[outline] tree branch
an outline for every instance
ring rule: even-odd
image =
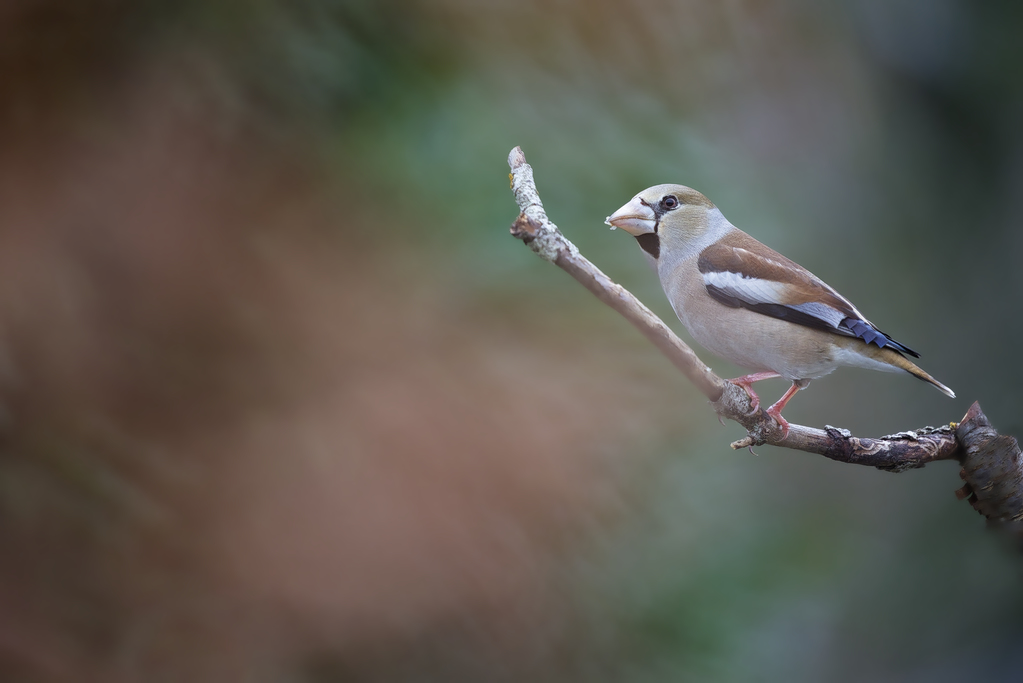
[[[547,217],[535,186],[532,170],[519,147],[515,147],[509,156],[513,192],[521,212],[511,228],[512,235],[521,240],[540,256],[565,270],[599,299],[622,315],[637,328],[709,399],[718,414],[741,424],[748,432],[747,437],[731,444],[734,449],[769,444],[819,454],[838,461],[872,466],[891,471],[921,467],[929,462],[957,457],[958,445],[952,427],[925,428],[875,439],[856,437],[846,430],[830,427],[823,430],[792,424],[786,437],[777,424],[762,408],[753,413],[750,399],[744,390],[718,376],[662,321],[630,292],[614,282],[581,254],[578,250]]]
[[[997,434],[976,401],[958,425],[954,423],[938,428],[927,427],[878,438],[855,437],[847,430],[828,426],[823,430],[792,424],[787,437],[762,408],[751,414],[751,402],[745,391],[718,376],[646,306],[587,260],[547,217],[537,191],[532,170],[518,146],[509,155],[512,189],[521,212],[511,227],[511,233],[546,260],[562,268],[608,306],[620,313],[647,337],[708,398],[719,416],[733,420],[747,429],[747,437],[731,444],[733,449],[767,444],[819,454],[840,462],[873,466],[893,473],[921,467],[932,461],[955,459],[962,463],[961,477],[967,483],[955,493],[961,499],[965,499],[993,525],[1009,529],[1023,544],[1023,453],[1014,437]]]

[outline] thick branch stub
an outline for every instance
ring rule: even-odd
[[[998,434],[982,411],[978,403],[974,403],[956,430],[956,434],[962,446],[961,459],[963,467],[960,476],[967,482],[961,491],[960,497],[967,497],[972,506],[993,524],[1010,526],[1017,535],[1023,535],[1023,455],[1015,437]]]

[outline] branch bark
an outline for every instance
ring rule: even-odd
[[[956,428],[956,437],[961,446],[958,456],[963,466],[959,476],[967,482],[956,493],[958,498],[966,500],[993,525],[1002,526],[1023,541],[1023,455],[1015,437],[998,434],[976,401]]]
[[[917,468],[938,460],[959,460],[963,465],[961,476],[967,482],[956,494],[961,498],[968,498],[976,509],[994,523],[1012,525],[1014,532],[1023,529],[1023,457],[1014,437],[999,435],[975,402],[961,422],[935,428],[928,427],[877,438],[856,437],[844,429],[828,426],[824,430],[792,424],[787,437],[762,408],[753,413],[747,392],[716,375],[671,329],[631,293],[613,281],[583,256],[548,218],[536,188],[532,170],[518,146],[509,155],[512,189],[521,213],[511,226],[511,234],[525,243],[542,258],[559,266],[597,297],[632,323],[708,398],[718,415],[741,424],[747,431],[747,436],[731,444],[733,449],[768,444],[817,454],[845,463],[867,465],[894,472]]]

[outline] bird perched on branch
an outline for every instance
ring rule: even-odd
[[[952,397],[956,394],[906,358],[920,355],[877,329],[849,301],[809,271],[733,226],[704,195],[686,186],[667,184],[646,189],[606,219],[606,223],[631,233],[656,265],[663,289],[681,321],[699,345],[753,373],[729,381],[748,392],[754,413],[759,407],[759,398],[752,388],[754,382],[781,376],[793,384],[767,411],[787,436],[789,425],[780,412],[799,389],[843,365],[892,372],[906,371]]]

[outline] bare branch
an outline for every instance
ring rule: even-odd
[[[777,424],[762,408],[750,414],[751,402],[745,391],[718,376],[662,321],[632,294],[614,282],[581,254],[547,217],[535,185],[532,171],[521,149],[517,147],[509,154],[512,188],[521,213],[511,227],[511,234],[526,243],[534,252],[563,269],[606,304],[621,314],[646,336],[708,398],[719,415],[739,423],[747,430],[749,436],[730,445],[735,449],[765,444],[775,445],[822,455],[837,461],[872,466],[891,471],[921,467],[929,462],[956,458],[960,455],[955,433],[951,427],[921,429],[875,439],[855,437],[846,430],[830,427],[823,430],[792,424],[785,438]]]
[[[761,408],[753,414],[747,392],[714,374],[681,339],[633,295],[615,283],[579,253],[547,217],[535,186],[532,171],[519,147],[514,148],[509,157],[512,185],[521,213],[510,229],[513,235],[531,247],[540,256],[564,269],[598,298],[625,317],[669,358],[711,402],[718,415],[737,422],[747,429],[747,437],[731,444],[733,449],[768,444],[819,454],[837,461],[870,466],[895,472],[921,467],[931,461],[955,459],[962,463],[960,475],[966,483],[955,494],[966,500],[993,525],[1015,534],[1023,548],[1023,453],[1014,437],[998,434],[975,402],[959,424],[908,431],[875,439],[856,437],[846,430],[828,426],[823,430],[793,424],[785,438],[777,424]]]

